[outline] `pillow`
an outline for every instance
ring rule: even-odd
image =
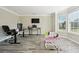
[[[59,36],[58,33],[54,32],[49,32],[49,36],[58,37]]]

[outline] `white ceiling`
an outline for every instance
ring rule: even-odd
[[[19,15],[45,15],[52,14],[52,13],[60,11],[65,9],[69,7],[67,6],[5,6],[2,8],[4,8],[15,13]]]

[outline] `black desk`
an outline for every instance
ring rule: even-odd
[[[29,34],[30,36],[35,29],[37,32],[37,36],[39,33],[39,31],[41,35],[41,28],[28,28],[29,32]]]
[[[37,32],[37,36],[40,32],[41,35],[41,28],[24,28],[23,30],[22,28],[22,32],[23,38],[25,34],[25,30],[29,30],[29,35],[32,35],[32,33],[35,29]]]

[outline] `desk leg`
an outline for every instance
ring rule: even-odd
[[[39,29],[40,31],[40,35],[41,33],[41,29]]]
[[[23,31],[23,38],[24,36],[24,29]]]
[[[29,30],[29,35],[33,34],[32,33],[32,30],[30,28]]]
[[[37,36],[39,33],[39,31],[41,35],[41,29],[37,29]]]
[[[37,36],[38,34],[38,28],[37,30]]]
[[[30,28],[29,30],[29,36],[30,34]]]
[[[31,29],[31,33],[32,35],[32,31]]]

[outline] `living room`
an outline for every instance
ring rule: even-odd
[[[14,53],[20,52],[25,53],[30,52],[28,53],[32,52],[30,53],[35,52],[33,53],[38,52],[42,52],[46,53],[44,52],[51,53],[49,52],[55,53],[53,52],[58,53],[60,53],[65,52],[63,53],[72,52],[79,52],[78,47],[79,42],[78,37],[78,28],[77,24],[78,26],[77,22],[75,26],[77,27],[74,27],[74,23],[72,21],[72,25],[70,22],[73,20],[71,19],[76,19],[77,18],[79,17],[74,15],[74,13],[78,15],[79,11],[78,13],[79,7],[75,6],[76,7],[70,6],[1,6],[0,9],[0,26],[3,27],[1,26],[6,25],[11,29],[16,29],[16,30],[19,34],[16,35],[18,36],[14,37],[17,39],[17,42],[15,42],[14,44],[13,42],[12,40],[13,45],[12,43],[11,45],[10,42],[8,42],[10,39],[9,37],[9,40],[3,37],[2,39],[2,35],[0,33],[1,42],[0,44],[1,48],[0,52],[16,52]],[[45,42],[44,44],[44,40],[47,36],[48,37],[54,35],[59,35],[58,38],[64,37],[63,38],[64,40],[58,40],[56,43],[56,45],[59,47],[54,46],[56,47],[51,46],[47,45],[49,46],[44,46]],[[22,24],[22,31],[18,31],[17,24],[20,24],[18,23]],[[32,27],[34,24],[35,26],[34,30],[27,27]],[[58,45],[64,46],[60,48]],[[73,46],[71,45],[76,46],[76,50],[75,47],[72,47]],[[18,45],[18,42],[17,44],[18,40],[20,42]],[[68,22],[70,18],[71,21],[69,22]],[[37,21],[32,21],[34,20],[39,20]],[[14,38],[12,34],[11,40],[12,38],[12,37]],[[62,41],[63,44],[60,44],[61,42]],[[38,30],[39,28],[40,30],[40,31]],[[50,35],[47,34],[50,33]],[[39,34],[41,35],[36,35]],[[74,17],[75,17],[77,17],[75,18]],[[0,32],[1,33],[1,30]],[[32,35],[29,35],[30,34]],[[6,42],[7,40],[7,43]],[[3,47],[5,48],[2,48]],[[74,16],[72,17],[74,18],[71,17]]]

